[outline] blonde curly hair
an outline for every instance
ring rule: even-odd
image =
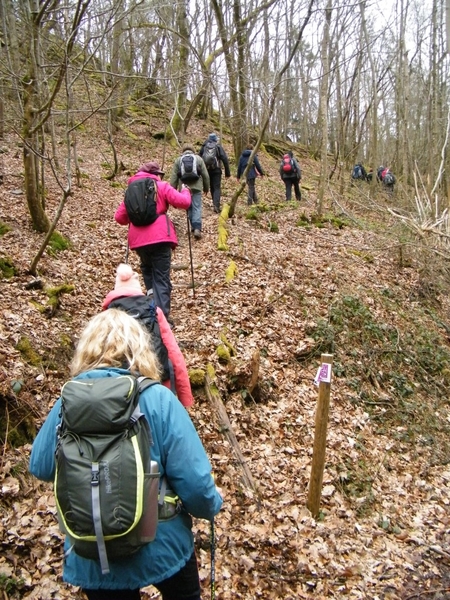
[[[81,333],[70,367],[71,376],[75,376],[83,372],[102,367],[112,367],[125,368],[133,372],[160,381],[161,368],[153,348],[150,334],[136,319],[119,309],[111,308],[92,318]]]

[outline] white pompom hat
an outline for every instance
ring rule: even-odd
[[[115,287],[114,290],[110,291],[105,298],[102,305],[103,309],[108,308],[109,304],[114,300],[121,297],[144,295],[139,280],[138,273],[134,272],[131,266],[127,264],[122,263],[117,267]]]

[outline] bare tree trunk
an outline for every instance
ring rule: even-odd
[[[111,135],[114,135],[117,131],[118,108],[120,92],[120,83],[118,78],[120,66],[120,50],[122,38],[122,20],[119,16],[116,21],[113,28],[111,55],[110,74],[111,96],[109,106],[109,123]],[[116,14],[122,11],[122,0],[118,0],[116,7]]]
[[[328,0],[325,15],[325,20],[321,51],[322,63],[322,76],[320,88],[320,114],[319,123],[322,134],[321,151],[321,167],[318,193],[317,214],[321,215],[323,211],[324,194],[328,183],[328,92],[329,70],[329,51],[330,27],[332,8],[332,0]]]
[[[399,34],[397,56],[396,81],[395,89],[396,103],[396,117],[395,121],[396,131],[396,155],[398,162],[396,166],[397,175],[401,175],[406,184],[409,177],[408,161],[409,157],[408,138],[408,112],[409,92],[407,51],[405,46],[406,24],[406,19],[409,5],[402,0],[399,0],[399,11],[400,19]]]
[[[240,105],[238,94],[238,70],[231,51],[230,43],[228,38],[224,20],[224,16],[221,8],[216,0],[212,0],[218,28],[223,48],[229,83],[229,91],[232,110],[232,125],[234,148],[235,156],[240,156],[239,148],[243,147],[242,134],[243,126],[241,122]]]
[[[265,118],[262,124],[259,136],[249,158],[248,164],[241,177],[242,182],[233,195],[228,213],[229,218],[233,217],[237,201],[246,184],[246,176],[253,162],[254,157],[258,151],[274,111],[275,104],[279,95],[284,74],[286,73],[300,44],[304,30],[311,18],[312,10],[315,0],[310,0],[308,6],[307,13],[299,29],[296,40],[288,57],[285,63],[276,75],[271,95],[269,101]]]
[[[436,140],[439,139],[437,129],[438,124],[437,119],[438,86],[437,82],[438,74],[438,70],[437,21],[438,4],[437,0],[433,0],[432,7],[432,19],[430,69],[428,108],[427,147],[428,151],[427,186],[428,195],[433,186],[437,172],[436,167],[438,163],[436,155]]]
[[[179,34],[178,41],[178,75],[177,92],[174,113],[171,120],[169,128],[166,133],[168,143],[174,138],[178,140],[179,133],[184,131],[184,117],[187,94],[187,88],[189,73],[189,56],[190,52],[189,31],[187,19],[187,10],[185,0],[177,4],[177,26]]]
[[[373,193],[377,184],[378,150],[378,96],[377,73],[375,63],[373,59],[365,15],[366,0],[364,0],[360,3],[361,19],[361,27],[367,51],[371,72],[372,93],[371,116],[371,165],[373,170],[373,174],[371,184],[372,193]]]

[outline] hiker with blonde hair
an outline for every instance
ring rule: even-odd
[[[211,465],[199,437],[187,412],[179,401],[166,387],[156,383],[142,390],[139,397],[139,408],[149,424],[153,442],[150,446],[151,459],[158,464],[161,482],[165,479],[173,495],[179,499],[170,517],[160,513],[154,541],[147,543],[135,552],[109,561],[109,572],[101,569],[101,558],[86,558],[77,553],[77,547],[72,551],[71,540],[66,535],[63,580],[75,586],[80,586],[89,600],[140,600],[140,588],[152,585],[158,589],[163,600],[200,600],[201,594],[197,562],[195,554],[191,515],[197,518],[212,520],[221,508],[222,498],[211,474]],[[110,308],[92,318],[82,332],[71,364],[71,374],[76,378],[65,384],[63,391],[72,381],[86,383],[127,378],[138,373],[154,379],[159,376],[158,364],[151,347],[149,334],[137,320],[122,310]],[[32,474],[45,481],[53,481],[55,477],[58,434],[63,406],[60,398],[56,401],[33,444],[29,468]],[[100,463],[99,481],[102,481],[104,468]],[[110,476],[121,477],[120,472],[110,470]],[[163,493],[164,505],[168,492]]]

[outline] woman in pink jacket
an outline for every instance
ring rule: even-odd
[[[140,178],[151,178],[155,180],[157,188],[157,201],[156,199],[158,218],[152,224],[143,226],[136,226],[130,223],[124,201],[119,206],[115,214],[115,220],[122,225],[129,225],[128,236],[129,249],[135,250],[140,257],[141,269],[147,291],[153,290],[156,305],[161,308],[166,318],[169,319],[172,287],[170,276],[172,250],[179,244],[174,226],[167,213],[169,206],[187,210],[191,203],[191,195],[188,186],[183,186],[180,193],[161,178],[164,174],[157,162],[149,162],[142,165],[137,173],[128,180],[128,184]]]
[[[130,265],[121,263],[117,268],[115,288],[107,294],[102,304],[103,311],[109,308],[118,308],[130,314],[148,328],[151,335],[155,351],[161,364],[163,374],[161,383],[170,389],[185,407],[191,406],[194,402],[188,373],[184,357],[179,347],[168,322],[160,308],[156,306],[156,314],[151,320],[151,307],[152,299],[143,293],[137,273],[133,271]],[[168,373],[164,375],[166,370],[166,362]],[[157,322],[152,324],[152,320]]]

